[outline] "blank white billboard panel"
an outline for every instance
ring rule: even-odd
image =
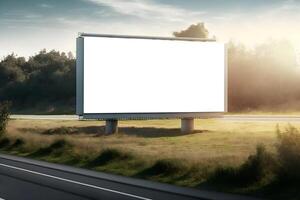
[[[213,42],[187,41],[179,40],[169,40],[130,38],[98,37],[84,37],[83,75],[83,113],[91,114],[112,113],[159,113],[212,112],[226,112],[225,100],[226,84],[225,53],[224,44]]]

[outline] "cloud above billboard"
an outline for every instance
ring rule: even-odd
[[[206,12],[202,11],[190,11],[182,8],[169,5],[160,3],[150,0],[142,0],[138,1],[134,0],[130,0],[126,1],[120,0],[111,1],[107,0],[86,0],[101,6],[106,6],[112,9],[113,11],[123,15],[132,16],[144,19],[151,20],[155,20],[179,21],[186,21],[187,17],[192,21],[202,16]]]

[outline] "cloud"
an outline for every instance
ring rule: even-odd
[[[43,16],[38,14],[28,13],[30,14],[25,14],[24,17],[28,19],[33,19],[40,18]]]
[[[120,0],[113,0],[115,1],[107,0],[85,0],[93,3],[100,6],[105,6],[120,14],[128,16],[132,16],[143,19],[150,20],[160,20],[173,21],[177,22],[191,20],[195,19],[201,16],[206,13],[200,11],[198,12],[184,9],[177,7],[164,4],[158,3],[152,0],[126,0],[128,1]]]
[[[39,4],[38,6],[42,8],[53,8],[54,6],[53,5],[42,3],[44,4]]]

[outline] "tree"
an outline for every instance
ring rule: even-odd
[[[209,34],[208,30],[205,28],[205,24],[203,23],[196,23],[198,24],[193,24],[188,27],[187,29],[177,32],[173,32],[173,35],[176,37],[183,37],[200,38],[208,38]]]
[[[15,54],[11,54],[7,56],[0,62],[0,86],[2,87],[8,84],[16,82],[20,82],[24,81],[25,77],[25,75],[22,69],[22,67],[25,63],[25,58],[21,57],[17,57]]]

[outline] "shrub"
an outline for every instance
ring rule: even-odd
[[[5,135],[7,123],[9,118],[9,113],[10,103],[6,101],[2,103],[0,103],[0,135],[1,137],[4,133]]]
[[[89,165],[91,166],[104,165],[112,161],[117,160],[124,160],[132,158],[132,155],[126,152],[123,152],[119,150],[115,149],[107,149],[103,151],[102,151],[98,157],[97,156],[94,160],[93,159]]]
[[[280,162],[280,174],[281,178],[291,180],[300,180],[300,134],[299,130],[294,127],[290,125],[282,132],[277,128],[277,131],[279,142],[277,146],[278,157]]]
[[[25,144],[25,141],[22,139],[19,138],[15,140],[15,141],[11,146],[11,148],[16,148],[20,147]]]
[[[164,175],[168,175],[177,174],[177,173],[188,169],[182,164],[180,160],[170,159],[160,159],[162,160],[157,160],[152,166],[146,169],[139,174],[139,176],[151,176]]]
[[[5,148],[9,146],[11,142],[9,138],[5,137],[2,137],[0,140],[0,149],[1,149]]]
[[[262,181],[267,178],[274,177],[277,171],[278,163],[275,157],[271,153],[267,152],[263,145],[258,145],[256,150],[256,154],[250,155],[246,161],[241,166],[236,168],[232,167],[226,167],[218,168],[213,175],[212,180],[218,182],[225,182],[243,186],[253,184]]]
[[[43,156],[47,156],[51,154],[58,156],[65,152],[66,148],[71,145],[67,141],[63,139],[62,139],[54,141],[52,144],[48,145],[50,146],[40,148],[32,154],[31,155],[31,156],[36,157]]]
[[[276,173],[276,171],[278,164],[277,160],[276,160],[272,154],[267,151],[263,145],[258,145],[256,150],[256,154],[254,155],[249,156],[246,162],[240,167],[238,175],[240,175],[240,179],[245,183],[251,183],[258,182],[262,180],[267,177],[272,176]]]

